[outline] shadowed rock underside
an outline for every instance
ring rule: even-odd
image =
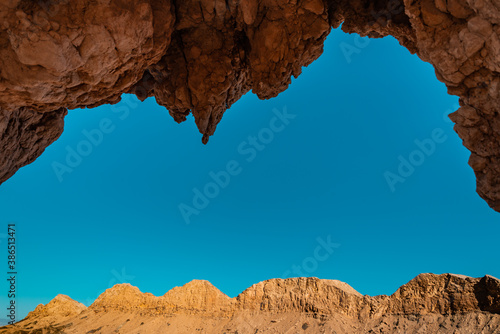
[[[377,38],[392,35],[406,48],[434,66],[437,78],[447,85],[449,93],[460,96],[460,108],[450,116],[456,124],[455,129],[468,149],[472,152],[469,163],[476,173],[478,194],[494,209],[500,212],[500,119],[498,115],[500,102],[500,3],[496,0],[296,0],[241,0],[237,1],[173,0],[158,1],[148,0],[71,0],[5,0],[0,5],[0,182],[7,180],[21,167],[34,161],[63,131],[63,120],[67,109],[90,107],[119,102],[122,93],[133,93],[142,100],[151,96],[168,109],[175,121],[182,122],[192,112],[205,144],[214,132],[225,111],[243,95],[250,91],[262,99],[272,98],[287,88],[293,77],[300,75],[302,67],[307,66],[321,55],[324,41],[331,29],[341,26],[344,31]]]

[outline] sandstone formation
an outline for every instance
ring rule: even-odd
[[[5,180],[11,177],[20,168],[34,161],[38,156],[42,154],[46,147],[56,140],[62,134],[64,123],[64,118],[68,111],[64,108],[42,113],[37,112],[29,108],[23,107],[9,111],[0,108],[0,180]]]
[[[21,167],[34,161],[63,131],[63,119],[67,109],[93,107],[107,103],[117,103],[123,93],[135,93],[141,100],[154,95],[158,103],[166,107],[176,122],[182,122],[192,112],[205,144],[213,133],[223,114],[233,103],[250,90],[263,99],[274,97],[288,87],[292,76],[298,77],[302,69],[321,55],[323,43],[331,28],[342,26],[343,31],[376,38],[392,35],[406,48],[434,66],[437,78],[447,85],[449,93],[460,96],[460,109],[451,115],[456,130],[472,153],[469,163],[477,175],[477,191],[493,209],[500,211],[500,119],[498,115],[500,102],[500,3],[496,0],[245,0],[212,1],[200,0],[129,0],[42,0],[38,1],[4,0],[0,4],[0,182],[5,181]]]
[[[40,304],[31,312],[27,315],[26,319],[37,319],[37,326],[40,327],[49,326],[54,323],[60,322],[60,321],[72,318],[79,315],[79,314],[87,309],[86,306],[80,303],[73,300],[69,297],[64,295],[58,295],[47,304],[45,305]]]
[[[193,281],[181,287],[174,288],[162,296],[156,297],[128,284],[119,284],[107,290],[88,308],[65,296],[58,296],[45,306],[40,305],[19,323],[0,328],[0,333],[222,333],[383,333],[500,333],[500,280],[489,276],[478,278],[448,274],[439,275],[422,274],[400,288],[391,296],[363,296],[348,285],[340,281],[309,278],[274,279],[255,284],[234,298],[230,298],[206,281]]]

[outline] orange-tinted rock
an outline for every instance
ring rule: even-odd
[[[0,183],[13,175],[17,169],[33,161],[62,131],[63,108],[93,107],[118,101],[124,92],[134,93],[141,99],[151,96],[168,109],[175,121],[182,122],[192,112],[205,144],[214,132],[225,111],[244,94],[251,91],[263,99],[272,98],[287,88],[293,76],[297,77],[302,69],[321,55],[324,41],[331,27],[337,28],[341,23],[344,31],[372,37],[394,36],[404,46],[435,67],[437,78],[448,86],[449,93],[460,96],[461,108],[450,117],[457,123],[455,129],[472,153],[470,163],[477,175],[477,191],[495,210],[500,211],[500,8],[497,0],[354,0],[322,0],[278,1],[258,0],[226,1],[172,0],[92,1],[88,0],[34,1],[9,0],[0,3],[0,109],[3,116],[0,121]],[[37,116],[27,117],[28,109],[32,113],[50,113],[60,121],[48,123]],[[12,123],[27,122],[14,130]],[[34,126],[44,130],[28,132]],[[21,146],[30,141],[32,147]]]
[[[0,329],[1,333],[18,333],[29,330],[34,333],[47,332],[84,333],[138,333],[160,333],[164,332],[181,333],[236,333],[284,333],[288,332],[313,333],[417,333],[497,333],[500,326],[500,281],[490,276],[478,278],[449,274],[421,274],[400,288],[390,296],[363,296],[344,282],[311,278],[272,279],[253,285],[234,298],[230,298],[206,281],[194,281],[168,291],[164,296],[156,297],[128,284],[119,284],[107,290],[88,308],[64,296],[59,296],[46,305],[40,305],[23,320],[15,325]]]

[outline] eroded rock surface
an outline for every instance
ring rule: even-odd
[[[477,175],[477,191],[493,209],[500,211],[500,78],[500,3],[496,0],[296,0],[292,1],[250,0],[229,1],[179,0],[162,1],[78,0],[5,0],[0,5],[0,167],[0,182],[5,181],[21,167],[35,160],[63,130],[63,108],[93,107],[106,103],[117,103],[123,93],[135,93],[141,100],[154,95],[158,103],[166,107],[177,122],[182,122],[192,112],[205,144],[214,132],[225,111],[244,94],[251,91],[263,99],[274,97],[288,87],[292,76],[298,77],[302,69],[321,55],[324,41],[331,28],[342,26],[342,30],[376,38],[392,35],[404,46],[435,67],[437,78],[447,85],[449,93],[460,96],[460,109],[450,116],[456,124],[455,129],[472,153],[469,163]],[[51,114],[60,121],[49,122],[32,113]],[[32,117],[24,116],[31,111]]]
[[[448,274],[439,275],[422,274],[400,288],[390,296],[364,296],[345,283],[339,281],[308,278],[273,279],[255,284],[234,298],[230,298],[206,281],[193,281],[181,287],[176,287],[159,298],[128,284],[119,284],[107,290],[88,308],[65,296],[58,296],[45,306],[40,305],[23,320],[17,324],[0,329],[0,333],[55,333],[63,331],[67,333],[158,333],[162,332],[181,333],[201,332],[206,333],[330,333],[494,333],[500,332],[500,281],[490,276],[479,278]]]
[[[0,108],[0,181],[8,180],[18,169],[33,162],[36,158],[42,154],[46,147],[55,141],[62,134],[64,125],[64,118],[68,112],[64,107],[57,110],[40,113],[26,107],[23,107],[10,111]]]
[[[40,304],[33,311],[28,314],[27,319],[37,319],[37,323],[39,327],[49,326],[55,323],[75,317],[87,309],[87,307],[65,295],[58,295],[46,305]]]

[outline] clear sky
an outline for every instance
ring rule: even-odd
[[[179,126],[152,98],[142,103],[129,95],[118,105],[69,112],[63,136],[34,163],[22,169],[0,187],[1,221],[5,229],[8,222],[17,223],[18,253],[18,304],[20,317],[61,292],[87,305],[112,284],[128,282],[158,296],[193,279],[207,279],[231,297],[257,282],[275,277],[304,276],[343,280],[365,295],[392,294],[398,287],[423,272],[500,276],[498,238],[500,231],[499,217],[475,192],[475,177],[467,162],[469,155],[445,115],[457,109],[458,98],[446,94],[446,87],[436,79],[433,68],[412,55],[392,38],[366,40],[334,30],[326,42],[324,56],[303,71],[286,92],[266,102],[248,93],[228,111],[207,146],[203,146],[192,117]],[[68,149],[86,153],[82,159],[70,157],[71,169],[61,173],[61,165],[67,165]],[[0,302],[5,306],[7,293],[1,293]],[[213,175],[218,175],[220,186],[213,182]],[[2,292],[7,290],[6,281],[2,280]],[[213,197],[203,199],[197,191]],[[92,134],[94,144],[85,143]],[[101,139],[95,130],[104,131]]]

